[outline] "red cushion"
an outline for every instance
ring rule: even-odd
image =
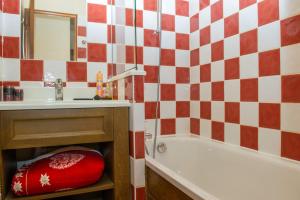
[[[19,196],[34,195],[47,193],[83,187],[97,182],[102,176],[104,168],[104,161],[102,155],[98,152],[91,150],[68,150],[51,155],[45,158],[42,158],[28,165],[25,165],[18,170],[12,180],[12,190],[15,195]]]

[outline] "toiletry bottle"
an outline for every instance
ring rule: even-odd
[[[103,75],[101,71],[99,71],[96,76],[96,95],[100,96],[98,97],[103,97]]]

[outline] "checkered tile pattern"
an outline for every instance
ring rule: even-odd
[[[20,26],[20,0],[2,0],[0,18],[3,23],[1,23],[0,41],[1,47],[0,54],[3,62],[1,68],[2,81],[1,85],[6,85],[19,86],[23,88],[30,87],[52,87],[56,78],[62,78],[66,87],[94,87],[96,80],[96,74],[100,69],[104,74],[105,80],[109,74],[108,69],[112,62],[111,53],[112,45],[108,43],[112,40],[112,30],[114,26],[111,25],[111,10],[106,1],[98,0],[87,0],[87,17],[81,16],[78,17],[78,37],[77,41],[78,47],[78,62],[51,61],[47,60],[24,60],[20,59],[20,39],[21,35]]]
[[[300,127],[299,122],[300,114],[300,62],[299,58],[300,52],[300,1],[275,0],[251,1],[241,0],[237,1],[227,0],[212,0],[200,1],[191,1],[190,31],[191,63],[190,73],[191,77],[190,125],[192,134],[199,134],[213,139],[293,159],[300,160]]]

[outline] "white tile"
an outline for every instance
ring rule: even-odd
[[[44,61],[44,81],[54,82],[57,78],[59,78],[63,80],[65,83],[66,79],[66,62],[62,61]]]
[[[5,36],[20,37],[21,35],[20,19],[20,15],[11,14],[3,13],[2,14],[4,27],[3,28],[3,35]]]
[[[20,83],[20,87],[25,89],[26,88],[35,88],[33,89],[39,88],[43,88],[44,86],[44,82],[40,81],[21,81]],[[77,88],[81,88],[85,87],[86,89],[87,85],[87,84],[77,82],[73,84],[77,84],[76,87]],[[69,82],[67,82],[67,87],[75,87],[75,86],[71,85],[74,83]],[[24,93],[24,99],[28,99],[27,96],[29,95],[26,95],[26,90]],[[40,100],[40,97],[36,97],[39,98]]]
[[[148,119],[147,121],[146,119],[145,125],[145,129],[147,133],[152,133],[154,137],[155,130],[155,126],[156,120],[154,119]],[[160,120],[157,120],[157,132],[159,136],[160,134]]]
[[[107,24],[100,23],[88,22],[87,29],[87,41],[91,43],[107,43]]]
[[[300,72],[300,49],[300,43],[296,44],[287,46],[281,48],[280,56],[281,66],[281,74],[286,75],[295,74],[299,74]]]
[[[260,77],[259,80],[259,91],[258,89],[259,95],[259,102],[278,103],[282,102],[281,101],[281,77],[279,76],[268,76],[264,77]]]
[[[129,115],[130,122],[129,125],[130,130],[135,131],[143,131],[145,127],[144,128],[145,119],[144,112],[145,112],[144,108],[144,104],[142,103],[134,103],[136,104],[132,104],[130,108]]]
[[[123,45],[116,45],[116,52],[117,50],[116,59],[117,63],[125,63],[125,46]]]
[[[183,136],[188,134],[190,131],[190,119],[188,118],[176,118],[176,135],[183,135]]]
[[[86,48],[87,46],[86,41],[86,37],[78,36],[77,39],[77,47]]]
[[[156,12],[155,12],[144,10],[143,13],[143,17],[144,21],[143,22],[143,26],[145,29],[149,29],[156,30],[157,28],[157,19],[156,21],[157,17]]]
[[[196,31],[195,31],[191,33],[190,34],[190,41],[189,39],[190,45],[190,49],[193,50],[199,48],[200,40],[199,34],[200,36],[199,30],[198,30]]]
[[[211,83],[201,83],[200,86],[200,100],[203,101],[210,101],[211,99]]]
[[[225,120],[225,109],[224,102],[218,101],[212,101],[211,106],[211,111],[212,109],[211,115],[212,113],[211,117],[213,121],[215,121],[224,122]]]
[[[211,62],[211,46],[209,43],[208,45],[202,46],[200,48],[200,65],[207,64]]]
[[[176,7],[176,5],[175,0],[170,0],[166,1],[162,1],[162,13],[166,14],[175,15]]]
[[[226,80],[224,83],[224,97],[225,101],[230,102],[239,102],[240,100],[240,80]]]
[[[125,7],[127,8],[129,8],[133,9],[134,7],[135,1],[133,0],[126,0],[125,3]],[[125,0],[123,0],[123,1],[124,1]]]
[[[262,128],[259,128],[258,137],[258,147],[259,151],[276,155],[280,156],[281,146],[281,132],[278,130]]]
[[[125,12],[125,8],[123,7],[115,7],[115,14],[114,12],[115,18],[115,25],[125,25],[125,16],[126,16]]]
[[[137,41],[137,45],[140,46],[144,46],[144,32],[143,28],[139,28],[138,26],[137,31],[137,38],[136,36]]]
[[[134,166],[134,181],[133,185],[137,187],[145,186],[145,159],[135,159],[133,160]]]
[[[190,101],[190,85],[188,84],[176,84],[176,101]]]
[[[224,58],[227,59],[238,57],[240,56],[240,39],[239,35],[234,35],[234,36],[226,38],[224,41]]]
[[[118,85],[118,100],[125,100],[125,79],[119,79],[118,82],[117,87]]]
[[[253,78],[258,77],[258,67],[259,69],[258,60],[258,54],[256,53],[252,54],[251,54],[243,56],[240,57],[240,77],[241,79],[248,78]]]
[[[279,0],[279,7],[280,19],[286,19],[286,18],[294,16],[299,14],[300,12],[300,1],[298,0]]]
[[[258,50],[259,52],[266,51],[274,49],[279,48],[281,44],[280,43],[281,39],[280,36],[280,22],[278,21],[265,25],[258,28]]]
[[[119,43],[124,44],[125,42],[125,27],[123,26],[115,26],[115,33],[116,43]]]
[[[190,117],[193,118],[199,118],[200,114],[200,101],[190,101]]]
[[[3,58],[3,73],[2,78],[3,76],[3,81],[20,81],[20,61],[19,59],[15,59]]]
[[[107,5],[107,1],[105,0],[87,0],[87,4],[88,3],[98,4]]]
[[[239,12],[239,1],[237,0],[223,0],[223,10],[224,18],[236,13]]]
[[[160,104],[160,117],[161,119],[176,118],[176,102],[174,101],[161,101]]]
[[[256,28],[258,27],[258,13],[257,4],[254,4],[250,6],[243,9],[239,12],[239,21],[240,33],[246,32]]]
[[[240,145],[240,125],[231,123],[225,123],[224,134],[224,140],[227,144],[228,143],[236,145]]]
[[[135,1],[136,3],[136,8],[139,10],[144,10],[144,2],[142,1]],[[124,0],[125,2],[128,0]]]
[[[199,66],[193,66],[195,67],[191,67],[190,70],[190,81],[192,84],[195,83],[199,83],[200,81],[200,70]]]
[[[190,32],[190,21],[189,17],[187,17],[175,15],[175,32],[178,33],[182,33],[189,34]]]
[[[202,10],[201,11],[199,14],[199,19],[200,23],[199,24],[199,28],[202,29],[207,26],[210,25],[211,21],[211,17],[210,6],[207,7]]]
[[[300,125],[299,121],[300,117],[300,108],[299,104],[293,103],[282,103],[281,106],[281,130],[290,132],[299,133],[300,131]]]
[[[107,80],[107,65],[106,63],[92,62],[88,62],[87,65],[87,78],[88,82],[96,82],[96,75],[100,70],[103,74],[103,81],[106,82]]]
[[[175,52],[175,65],[178,67],[190,67],[190,51],[188,50],[182,50],[176,49]]]
[[[155,83],[145,83],[144,86],[144,95],[145,101],[156,101],[157,99],[157,84]]]
[[[189,3],[189,16],[192,16],[198,13],[199,13],[200,8],[199,7],[199,0],[190,0]]]
[[[135,44],[135,38],[133,36],[135,33],[134,27],[129,26],[125,26],[125,44],[128,45],[134,46]]]
[[[259,107],[258,103],[254,102],[241,102],[240,105],[240,124],[244,125],[257,127],[258,125],[259,113],[258,115]]]
[[[211,27],[211,43],[213,43],[221,40],[224,39],[224,20],[222,19],[223,20],[219,20],[211,24],[210,29]]]
[[[147,65],[152,65],[157,66],[159,63],[159,48],[153,47],[143,47],[143,56],[144,64]]]
[[[168,49],[175,49],[176,47],[176,34],[175,32],[163,31],[162,30],[161,39],[161,48]]]
[[[217,81],[223,81],[225,79],[224,74],[225,73],[224,70],[224,61],[222,60],[220,61],[219,61],[211,63],[211,80],[212,82]]]
[[[201,119],[200,120],[200,135],[208,138],[211,138],[211,120]]]
[[[174,67],[164,66],[160,66],[160,82],[163,83],[176,83],[176,68]]]

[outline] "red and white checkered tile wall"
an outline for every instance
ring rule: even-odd
[[[235,0],[191,0],[190,36],[191,58],[191,66],[190,70],[191,78],[191,121],[191,132],[217,140],[222,141],[300,161],[300,56],[300,1],[284,0]]]
[[[62,78],[67,87],[91,87],[95,86],[96,76],[97,71],[102,70],[105,80],[109,72],[108,67],[112,61],[111,54],[112,45],[109,44],[111,37],[111,10],[107,0],[87,0],[87,19],[84,17],[79,17],[78,22],[78,62],[55,61],[43,60],[25,60],[21,59],[20,40],[21,35],[20,26],[20,0],[1,0],[2,10],[1,17],[2,21],[1,26],[0,39],[2,48],[0,53],[3,58],[3,64],[1,76],[3,81],[3,85],[9,85],[25,87],[44,87],[53,86],[53,82],[57,78]],[[83,40],[87,40],[87,44],[82,43]]]

